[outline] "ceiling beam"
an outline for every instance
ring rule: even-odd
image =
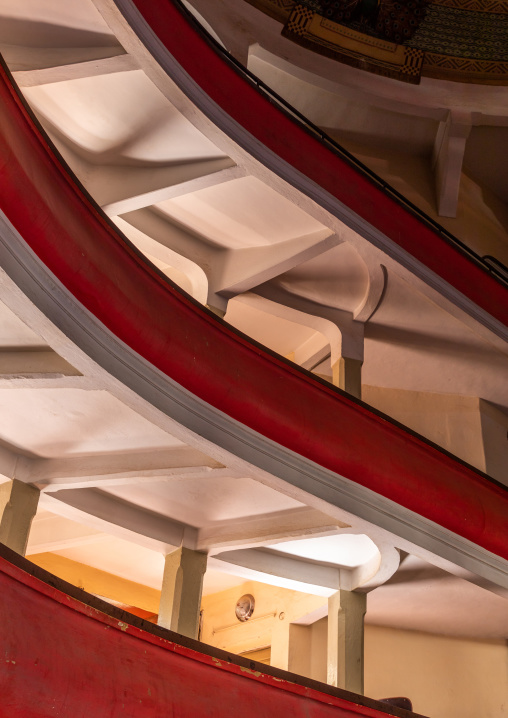
[[[227,158],[191,162],[169,167],[144,167],[138,168],[118,167],[101,168],[101,184],[106,185],[103,189],[111,194],[109,201],[100,201],[102,208],[110,217],[124,214],[217,185],[225,183],[245,176],[245,171]],[[106,184],[104,174],[108,175]]]
[[[216,469],[206,466],[190,467],[147,469],[120,472],[119,474],[105,474],[88,477],[61,477],[57,479],[43,480],[36,483],[39,488],[46,493],[53,493],[65,490],[77,490],[91,488],[102,488],[115,486],[134,485],[145,483],[164,482],[172,479],[185,478],[197,480],[206,480],[222,478],[240,478],[239,473],[226,468]]]
[[[36,47],[2,44],[2,54],[11,71],[15,77],[17,72],[59,67],[73,65],[100,60],[125,54],[125,50],[114,37],[110,37],[112,44],[108,46],[64,47]]]
[[[0,377],[29,376],[53,375],[76,376],[80,374],[77,370],[55,352],[50,349],[32,350],[15,349],[0,351]]]
[[[279,244],[261,248],[249,248],[237,254],[240,261],[230,269],[226,278],[228,283],[215,291],[220,295],[229,298],[248,291],[322,254],[332,248],[341,244],[344,240],[327,228],[323,227],[317,231],[291,239]]]
[[[107,534],[57,515],[44,511],[35,516],[31,527],[27,550],[27,555],[48,552],[58,551],[98,542],[103,540]]]
[[[55,494],[55,498],[64,503],[107,524],[119,527],[139,536],[155,541],[166,546],[178,547],[183,545],[189,548],[195,548],[197,539],[197,529],[172,519],[164,515],[137,506],[105,492],[95,489],[76,489],[74,490],[62,490]]]
[[[259,545],[297,538],[333,535],[346,525],[314,509],[306,507],[302,507],[258,516],[249,516],[216,523],[199,530],[198,535],[197,549],[214,554],[229,547],[237,549],[249,546]]]
[[[222,562],[244,567],[251,570],[302,584],[308,584],[334,590],[340,590],[340,571],[339,567],[324,565],[304,559],[278,554],[270,549],[254,548],[222,553],[214,556],[215,561]]]
[[[222,464],[187,446],[181,446],[166,451],[104,455],[85,457],[74,457],[55,459],[23,458],[18,464],[15,477],[22,481],[34,484],[44,492],[54,492],[63,490],[159,481],[185,476],[202,479],[238,476],[238,472],[227,469]]]
[[[75,376],[58,374],[33,374],[23,375],[16,374],[0,376],[0,390],[31,389],[69,389],[92,390],[99,388],[96,381],[93,378],[80,375]]]
[[[53,66],[36,69],[15,71],[13,75],[19,87],[32,87],[79,79],[130,71],[139,69],[139,65],[133,56],[122,52],[123,53],[108,57],[66,64],[57,64]]]

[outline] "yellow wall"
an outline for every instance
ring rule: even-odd
[[[125,605],[137,607],[155,614],[158,613],[160,597],[160,592],[140,584],[130,581],[100,570],[52,553],[40,553],[28,557],[33,563],[78,587],[90,593],[119,602]]]
[[[367,626],[365,636],[365,693],[374,698],[405,695],[413,701],[414,710],[432,718],[501,718],[508,715],[508,649],[506,641],[478,641],[446,637],[374,626]]]
[[[300,619],[304,616],[326,605],[328,599],[254,582],[247,582],[238,587],[204,597],[202,601],[203,617],[201,640],[219,648],[236,653],[242,653],[271,645],[271,665],[287,669],[288,665],[290,626],[291,622]],[[234,613],[236,602],[244,594],[252,594],[255,599],[255,608],[252,618],[243,623],[238,620]]]
[[[412,700],[415,711],[431,718],[502,718],[508,715],[508,644],[504,641],[478,641],[375,626],[367,624],[365,628],[365,694],[376,699],[397,696],[407,696]],[[290,624],[291,620],[296,620],[326,604],[324,599],[251,582],[234,589],[208,596],[203,600],[204,616],[202,641],[237,653],[272,645],[272,664],[320,681],[326,682],[327,617],[320,619],[310,625]],[[234,616],[235,601],[244,593],[251,593],[256,599],[256,608],[253,617],[260,620],[241,623]],[[283,620],[277,618],[282,611],[285,615]]]
[[[482,471],[486,468],[480,408],[480,400],[476,397],[472,397],[382,388],[370,386],[362,386],[362,399],[377,409],[389,415]]]

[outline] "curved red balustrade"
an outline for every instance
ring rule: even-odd
[[[128,346],[197,397],[273,441],[409,509],[504,558],[508,559],[508,492],[470,468],[330,386],[325,385],[252,344],[179,292],[147,265],[80,190],[58,161],[2,70],[0,81],[0,208],[42,262],[87,309]],[[163,27],[172,22],[174,40],[186,54],[207,67],[200,43],[170,3],[148,2]],[[358,180],[357,191],[367,192],[364,204],[370,207],[370,187]],[[266,131],[279,140],[285,133],[273,126]],[[237,77],[232,82],[231,95],[240,96]],[[320,169],[327,178],[332,170],[324,164]],[[262,126],[266,117],[258,112],[256,123]],[[409,217],[407,228],[416,228],[416,219]],[[227,70],[221,86],[231,81]],[[161,35],[167,42],[170,34],[167,28]],[[310,138],[302,137],[303,151]],[[385,210],[379,221],[389,221]],[[289,138],[284,145],[289,153]],[[215,76],[222,66],[215,66]]]
[[[292,716],[296,718],[386,718],[390,716],[416,716],[403,710],[385,707],[371,700],[236,657],[151,625],[106,604],[35,567],[0,544],[0,640],[1,652],[0,675],[0,716],[7,718],[112,718],[119,716],[133,718],[160,718],[165,715],[185,718],[271,718],[275,716]]]

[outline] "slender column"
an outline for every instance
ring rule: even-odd
[[[158,624],[186,636],[193,638],[198,638],[199,618],[204,573],[206,572],[207,554],[182,547],[166,556],[160,602]]]
[[[40,494],[39,489],[16,479],[0,484],[0,542],[20,554],[25,556],[32,521],[36,513]]]
[[[346,357],[340,357],[338,361],[332,366],[333,378],[333,384],[347,392],[356,398],[361,399],[361,373],[363,361],[358,359],[354,359]]]
[[[281,620],[276,616],[273,621],[271,644],[271,650],[270,665],[285,670],[289,670],[289,664],[290,624],[289,620],[285,618]]]
[[[328,598],[328,646],[327,669],[327,682],[331,685],[363,695],[364,687],[364,617],[366,610],[366,594],[340,590]]]

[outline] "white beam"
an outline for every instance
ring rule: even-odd
[[[36,515],[32,524],[26,555],[32,555],[40,553],[58,551],[99,542],[106,538],[107,534],[55,514],[46,511],[42,511]]]
[[[186,277],[187,283],[184,288],[201,304],[206,304],[208,297],[208,280],[204,271],[197,263],[178,253],[154,239],[127,222],[121,217],[117,216],[112,219],[116,225],[139,250],[164,271],[168,268],[175,269]]]
[[[167,545],[175,547],[184,545],[190,548],[195,548],[197,539],[197,529],[181,523],[166,516],[143,508],[96,489],[76,489],[74,490],[62,490],[54,495],[57,499],[78,510],[114,525],[121,527],[129,531]]]
[[[92,390],[98,389],[97,383],[89,377],[79,376],[69,376],[57,374],[36,374],[25,376],[14,375],[0,376],[0,390],[33,389],[69,389]]]
[[[212,554],[231,547],[238,549],[249,546],[264,545],[284,539],[289,540],[300,537],[311,537],[333,535],[346,525],[333,519],[314,509],[305,507],[271,513],[267,515],[246,517],[215,523],[198,531],[197,550],[207,551]]]
[[[435,141],[432,161],[435,174],[438,214],[447,217],[456,217],[463,161],[465,152],[466,142],[472,128],[472,116],[470,112],[454,110],[450,112],[446,121],[440,123]]]
[[[77,376],[81,373],[55,352],[51,350],[14,350],[12,351],[0,351],[0,376],[9,376],[13,377],[20,376],[31,377],[43,375],[54,375]]]
[[[215,555],[214,559],[222,562],[244,567],[263,574],[314,586],[323,587],[337,591],[340,587],[340,568],[328,565],[324,565],[308,560],[287,555],[281,555],[270,549],[256,548],[230,551]]]
[[[185,163],[174,167],[139,168],[113,167],[106,168],[109,186],[103,189],[112,195],[109,201],[101,202],[102,208],[110,217],[121,215],[223,183],[245,176],[245,172],[241,167],[237,166],[228,158]],[[101,175],[105,174],[101,167]]]
[[[215,291],[218,295],[229,298],[246,292],[320,255],[343,242],[339,236],[324,226],[320,230],[268,247],[247,249],[238,254],[236,266],[234,256],[228,268],[227,284]]]
[[[72,80],[135,70],[140,69],[136,59],[131,55],[124,53],[109,57],[68,64],[58,65],[37,69],[14,71],[14,78],[20,87],[32,87]]]
[[[102,488],[115,486],[136,485],[147,483],[162,482],[177,478],[187,478],[197,480],[205,480],[221,478],[239,478],[239,473],[228,469],[216,469],[206,466],[190,467],[147,469],[120,472],[119,475],[105,474],[88,477],[62,477],[50,479],[46,484],[44,480],[35,483],[44,493],[53,493],[65,490],[77,490],[91,488]]]
[[[186,445],[165,451],[61,458],[55,459],[45,459],[21,457],[16,468],[16,477],[25,482],[34,484],[47,491],[57,491],[66,488],[82,488],[86,486],[104,485],[109,481],[129,482],[132,478],[156,480],[166,477],[181,475],[188,473],[207,475],[214,470],[224,470],[223,465]]]
[[[81,47],[36,47],[2,44],[2,55],[14,75],[18,72],[47,69],[80,64],[126,54],[124,48],[117,42],[111,46]],[[115,42],[113,36],[110,41]]]
[[[303,362],[301,364],[302,368],[312,371],[318,366],[331,357],[330,347],[328,344],[310,356]]]

